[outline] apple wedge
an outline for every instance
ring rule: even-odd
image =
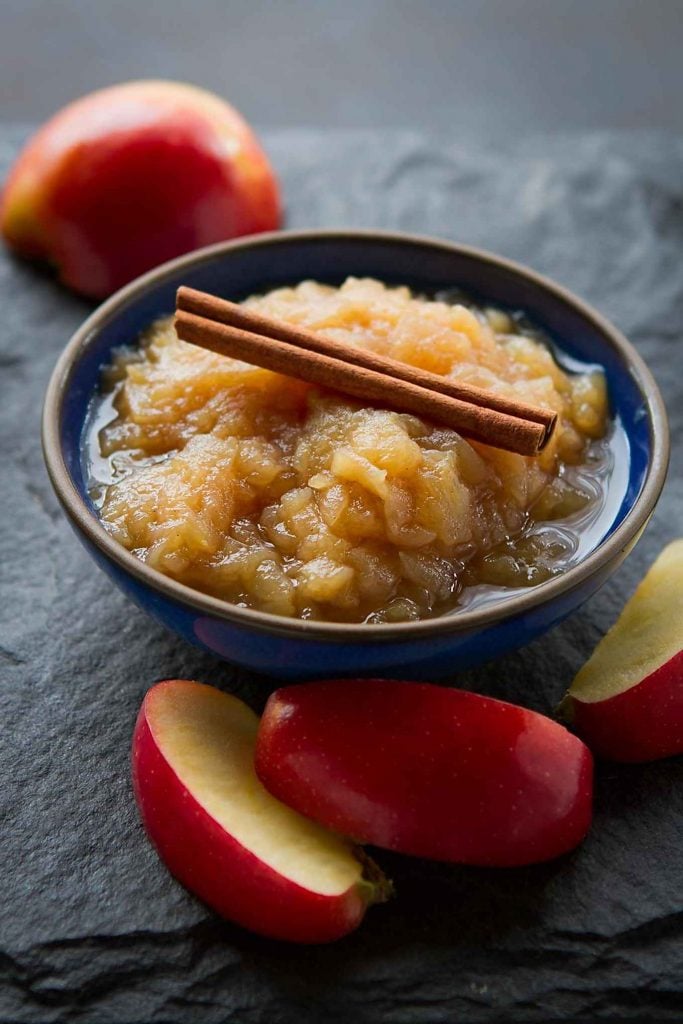
[[[360,923],[369,904],[385,898],[388,883],[380,876],[366,878],[376,870],[371,862],[361,863],[349,844],[279,802],[265,790],[255,774],[253,756],[259,719],[244,703],[207,685],[185,680],[168,680],[155,685],[145,696],[134,731],[132,758],[134,791],[146,831],[172,875],[221,915],[252,930],[271,937],[304,943],[328,942],[349,933]]]
[[[530,710],[479,695],[432,685],[384,680],[339,680],[282,688],[270,697],[260,725],[255,763],[260,778],[275,796],[326,826],[361,841],[417,856],[484,866],[514,866],[550,859],[573,848],[585,836],[592,814],[592,757],[586,746],[559,724]]]
[[[627,762],[649,761],[683,752],[683,538],[668,545],[661,553],[639,585],[615,624],[602,639],[590,658],[578,673],[562,705],[563,710],[578,732],[599,756],[609,759]]]

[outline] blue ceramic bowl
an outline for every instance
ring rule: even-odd
[[[166,264],[125,287],[93,313],[63,351],[50,382],[44,407],[43,444],[48,471],[58,496],[79,537],[95,560],[140,607],[184,638],[228,660],[261,672],[287,678],[384,674],[428,678],[446,674],[524,645],[565,618],[603,584],[633,547],[649,518],[662,489],[668,462],[668,429],[662,400],[650,372],[625,338],[596,312],[556,284],[512,262],[481,251],[424,238],[376,232],[311,232],[276,233],[206,248]],[[621,461],[619,491],[598,545],[564,575],[490,605],[420,622],[376,625],[337,624],[300,621],[237,607],[181,585],[142,563],[106,533],[88,496],[83,465],[83,436],[89,404],[97,389],[101,367],[109,361],[113,347],[131,340],[157,316],[173,311],[177,286],[184,284],[236,300],[273,286],[310,278],[338,284],[349,275],[374,277],[389,283],[404,283],[425,291],[454,286],[498,306],[524,310],[568,356],[605,366],[613,415],[621,421],[627,445]]]

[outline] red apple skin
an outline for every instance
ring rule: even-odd
[[[64,284],[89,297],[101,299],[150,268],[190,250],[233,237],[276,229],[282,223],[277,178],[249,126],[231,106],[209,92],[181,83],[140,80],[97,91],[63,108],[30,139],[11,171],[0,202],[0,228],[7,244],[22,256],[54,263]]]
[[[575,847],[588,831],[592,813],[592,756],[583,743],[556,722],[522,707],[470,693],[431,685],[384,680],[339,680],[281,688],[270,697],[261,721],[256,750],[256,770],[263,783],[279,799],[330,828],[361,841],[413,855],[483,866],[514,866],[549,860]]]
[[[633,763],[650,761],[683,753],[683,652],[680,652],[633,687],[613,697],[598,702],[583,702],[568,694],[564,708],[576,730],[597,756],[606,759]]]
[[[327,897],[306,890],[272,870],[221,828],[187,790],[157,746],[148,717],[149,707],[161,688],[176,681],[165,681],[152,688],[146,696],[139,713],[134,732],[132,754],[133,785],[135,796],[146,832],[165,864],[177,880],[222,916],[253,931],[269,937],[306,944],[331,942],[353,931],[363,919],[368,904],[355,886],[340,897]]]

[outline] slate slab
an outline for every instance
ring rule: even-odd
[[[57,353],[90,308],[38,272],[0,255],[0,448],[3,475],[0,491],[0,816],[0,1019],[4,1021],[173,1022],[438,1024],[446,1022],[680,1020],[683,1015],[683,758],[643,767],[599,766],[595,826],[581,850],[550,865],[514,871],[471,870],[380,854],[400,893],[393,903],[372,910],[361,930],[335,946],[305,949],[262,940],[216,919],[167,875],[141,833],[130,791],[127,751],[142,693],[156,679],[173,676],[197,677],[238,693],[260,708],[273,684],[197,652],[140,615],[92,565],[61,515],[43,470],[38,435],[42,395]],[[555,277],[596,305],[633,339],[661,383],[670,412],[674,446],[669,482],[647,533],[614,580],[566,623],[527,649],[457,678],[459,684],[549,712],[662,543],[683,532],[683,140],[656,133],[598,134],[524,140],[505,147],[465,145],[420,134],[281,130],[265,138],[283,180],[290,226],[374,226],[430,233],[494,249]],[[0,173],[4,174],[27,128],[0,128]]]

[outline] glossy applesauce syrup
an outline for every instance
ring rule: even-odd
[[[139,345],[123,348],[103,374],[101,394],[94,401],[86,434],[85,457],[91,496],[107,530],[141,560],[185,584],[238,605],[303,619],[376,623],[418,620],[496,601],[559,575],[597,546],[616,516],[627,485],[629,453],[623,428],[609,421],[603,371],[552,352],[549,340],[519,315],[478,307],[452,291],[428,299],[366,279],[349,279],[340,289],[308,282],[247,300],[256,309],[436,372],[556,409],[560,419],[550,446],[535,460],[463,440],[457,433],[410,416],[374,408],[178,341],[169,318],[153,324]]]

